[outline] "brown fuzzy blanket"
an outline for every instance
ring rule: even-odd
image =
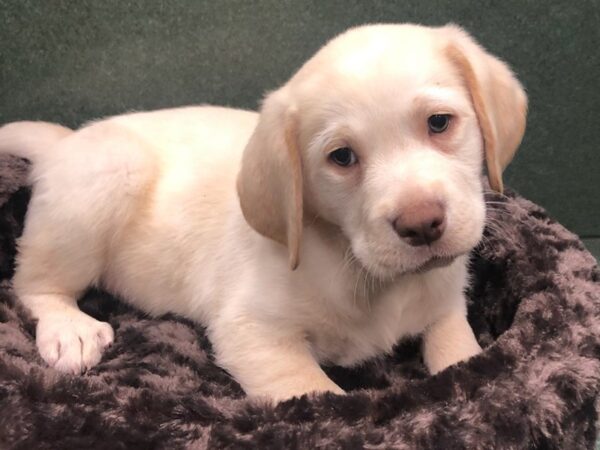
[[[326,370],[349,394],[345,396],[322,395],[291,400],[273,408],[247,400],[237,383],[213,363],[210,346],[201,326],[175,316],[149,317],[100,291],[88,292],[80,307],[93,316],[111,323],[117,337],[99,365],[81,376],[64,375],[46,367],[36,351],[34,322],[10,293],[16,237],[20,234],[30,192],[24,185],[28,165],[19,159],[2,157],[0,161],[0,414],[0,449],[17,449],[290,448],[503,449],[522,448],[559,449],[594,448],[600,379],[600,273],[594,259],[575,236],[547,217],[542,209],[514,194],[490,199],[490,223],[483,242],[472,256],[473,283],[469,295],[469,319],[485,353],[430,378],[421,362],[418,341],[401,342],[393,354],[352,370],[331,367]]]

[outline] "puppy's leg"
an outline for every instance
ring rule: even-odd
[[[463,311],[457,311],[443,317],[430,326],[425,332],[424,337],[424,361],[430,372],[434,374],[453,364],[467,359],[481,352],[481,348],[477,342]]]
[[[41,356],[50,365],[61,371],[79,373],[99,362],[103,349],[113,341],[113,331],[109,324],[96,320],[80,311],[77,305],[77,299],[87,287],[98,283],[106,265],[111,263],[109,257],[111,245],[117,245],[118,237],[131,218],[139,212],[138,203],[146,188],[148,179],[144,149],[125,132],[100,124],[76,133],[62,141],[59,148],[52,149],[52,154],[41,156],[33,166],[34,189],[27,214],[24,232],[18,243],[19,252],[13,286],[18,297],[38,320],[36,339]]]
[[[55,213],[42,204],[45,200],[34,195],[28,213],[25,230],[19,242],[18,266],[13,283],[17,296],[38,320],[36,332],[36,342],[42,358],[50,365],[61,371],[79,373],[99,362],[103,349],[113,341],[113,331],[109,324],[98,321],[80,311],[77,305],[77,299],[86,287],[99,279],[101,261],[100,249],[95,240],[84,227],[85,219],[80,217],[80,224],[75,217],[61,216],[59,206]]]
[[[332,392],[340,395],[345,392],[327,376],[309,351],[308,345],[302,337],[291,333],[281,333],[281,330],[269,330],[265,324],[238,324],[238,326],[227,325],[224,329],[214,330],[211,337],[215,348],[218,364],[228,370],[249,396],[266,398],[276,402],[313,392]]]

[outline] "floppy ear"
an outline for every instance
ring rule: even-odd
[[[290,268],[295,269],[299,262],[299,252],[302,230],[303,212],[302,163],[299,149],[295,115],[284,90],[280,90],[268,95],[263,104],[258,124],[245,149],[242,159],[242,165],[237,181],[237,187],[241,208],[246,221],[259,233],[288,247]]]
[[[527,109],[527,99],[524,89],[506,64],[488,53],[480,46],[462,29],[453,25],[449,25],[441,29],[450,35],[450,42],[446,48],[446,54],[459,71],[470,93],[473,106],[476,113],[483,137],[489,182],[493,190],[503,193],[502,173],[512,159],[522,139],[525,129]]]

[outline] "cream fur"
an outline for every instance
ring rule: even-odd
[[[38,321],[37,342],[42,358],[59,370],[78,373],[96,364],[114,336],[111,328],[78,310],[76,300],[89,285],[101,286],[150,314],[177,313],[206,325],[219,364],[230,372],[248,394],[278,400],[315,391],[343,392],[321,370],[319,362],[350,366],[391,350],[401,337],[425,332],[425,362],[433,373],[480,351],[465,317],[466,255],[481,238],[485,214],[482,192],[482,137],[469,92],[457,68],[443,53],[450,39],[471,39],[454,27],[434,29],[409,25],[377,25],[356,28],[331,41],[284,86],[266,99],[261,116],[253,112],[214,107],[194,107],[128,114],[92,123],[74,132],[50,124],[23,122],[0,127],[0,150],[28,157],[34,162],[31,177],[34,189],[22,238],[13,288]],[[433,199],[444,202],[448,226],[442,238],[428,246],[412,247],[400,239],[389,222],[406,207]],[[239,175],[240,190],[261,185],[267,194],[262,201],[305,200],[301,210],[273,206],[268,220],[256,216],[261,235],[247,223],[235,187]],[[275,176],[269,158],[281,158],[275,168],[289,164],[276,145],[289,145],[291,135],[301,155],[292,172],[302,176],[300,199],[285,184],[289,177]],[[286,246],[266,236],[286,231],[269,228],[269,220],[281,227],[304,223],[301,235],[291,233],[299,251],[299,267],[290,270]],[[326,154],[341,146],[353,146],[360,164],[347,170],[331,165]],[[452,113],[451,129],[435,136],[426,132],[429,114]],[[421,272],[417,270],[433,256],[456,256],[451,265]],[[262,209],[260,197],[241,198],[247,215]],[[284,134],[280,117],[293,117],[293,132],[287,140],[273,138]],[[266,157],[264,164],[241,163],[245,147],[249,159]],[[525,95],[515,80],[515,95]],[[301,213],[292,220],[279,215]]]

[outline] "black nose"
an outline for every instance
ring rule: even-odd
[[[443,235],[446,226],[444,206],[438,202],[425,202],[410,207],[403,210],[401,214],[393,222],[394,229],[401,238],[412,246],[428,245],[437,240]]]

